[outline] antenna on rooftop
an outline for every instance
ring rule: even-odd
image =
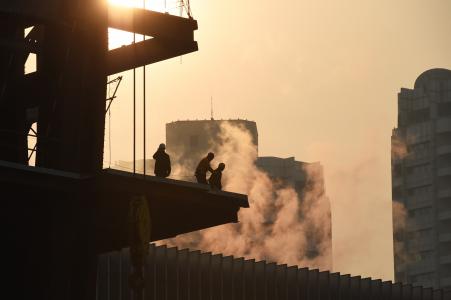
[[[214,120],[213,113],[213,98],[211,95],[211,120]]]

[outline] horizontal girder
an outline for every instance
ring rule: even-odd
[[[127,46],[124,46],[116,49],[110,50],[107,56],[107,74],[109,75],[121,72],[145,65],[154,63],[193,52],[198,50],[197,42],[193,41],[180,42],[176,42],[155,38],[153,38]]]
[[[121,6],[113,5],[109,5],[108,12],[108,26],[113,28],[144,35],[173,40],[193,40],[193,31],[197,29],[197,20],[189,19],[158,12],[136,8],[128,8]]]

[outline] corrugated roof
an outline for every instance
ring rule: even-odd
[[[251,259],[237,258],[220,254],[205,253],[195,250],[171,248],[151,244],[148,254],[145,267],[145,286],[144,299],[271,299],[309,299],[322,300],[337,299],[424,300],[428,299],[441,300],[451,300],[451,291],[437,290],[377,279],[365,278],[315,269],[301,268]],[[131,299],[128,278],[130,271],[129,253],[127,249],[100,256],[98,272],[98,299]]]

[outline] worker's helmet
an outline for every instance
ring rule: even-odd
[[[165,144],[163,143],[162,142],[159,146],[160,151],[161,150],[165,150],[166,148]]]
[[[207,158],[210,160],[212,160],[214,157],[214,153],[210,152],[207,154]]]
[[[220,163],[218,167],[221,171],[225,169],[225,164],[224,163]]]

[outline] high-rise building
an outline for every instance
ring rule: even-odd
[[[451,71],[444,69],[431,69],[418,76],[413,89],[402,88],[398,96],[398,127],[393,130],[392,139],[392,199],[402,204],[393,206],[405,208],[404,214],[399,214],[397,209],[393,210],[394,224],[405,224],[394,231],[395,259],[395,280],[428,287],[451,289]],[[406,220],[401,220],[405,214]]]

